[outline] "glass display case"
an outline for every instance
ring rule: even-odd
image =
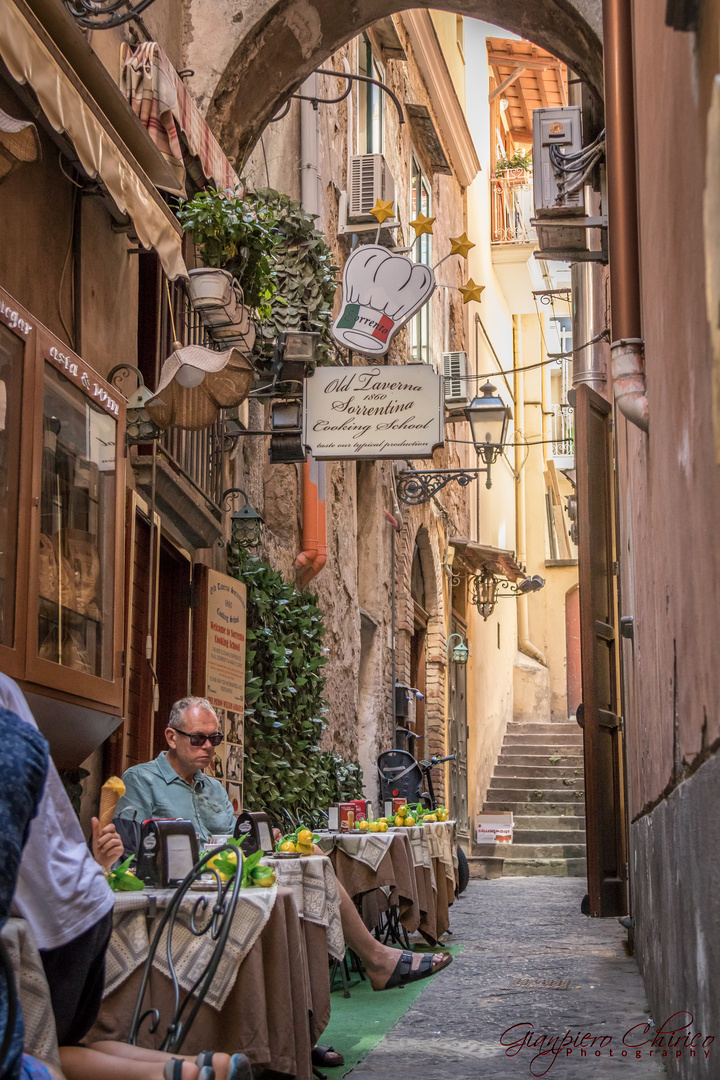
[[[119,711],[122,701],[122,599],[125,400],[73,352],[0,291],[0,667],[29,685],[105,711]]]

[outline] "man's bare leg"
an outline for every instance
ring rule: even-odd
[[[354,904],[342,885],[338,882],[340,897],[340,911],[343,933],[346,944],[357,953],[364,965],[373,989],[380,990],[384,987],[395,969],[400,956],[399,950],[381,944],[366,928]],[[448,954],[439,953],[433,955],[433,965],[440,964]],[[413,954],[413,969],[417,968],[421,962],[423,953]]]

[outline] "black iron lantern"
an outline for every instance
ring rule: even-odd
[[[494,463],[504,447],[511,411],[496,393],[496,387],[488,381],[480,388],[482,396],[476,396],[465,410],[465,415],[470,425],[473,442],[477,453],[481,456],[487,467],[486,487],[489,489],[492,485],[489,467]]]
[[[241,507],[233,512],[231,519],[231,530],[232,542],[246,548],[258,546],[262,539],[264,520],[257,510],[251,505],[245,492],[241,489],[229,489],[221,496],[221,507],[228,510],[227,497],[237,494],[242,495],[245,501]]]
[[[489,618],[493,611],[497,600],[497,579],[488,566],[483,566],[479,573],[472,578],[472,601],[485,621]]]

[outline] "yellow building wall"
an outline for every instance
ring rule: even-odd
[[[464,21],[462,16],[457,16],[451,12],[443,12],[433,10],[430,14],[453,83],[460,102],[464,108],[466,99],[465,72],[465,58],[462,43],[464,35]]]

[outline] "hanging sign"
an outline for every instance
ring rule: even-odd
[[[333,326],[332,333],[337,342],[346,348],[370,356],[377,356],[385,354],[393,337],[429,299],[435,288],[434,272],[429,266],[414,262],[405,256],[391,253],[387,248],[377,245],[364,245],[355,249],[346,261],[343,273],[343,303],[340,313]]]
[[[443,445],[444,417],[441,376],[428,364],[414,364],[399,366],[380,365],[358,368],[321,367],[305,380],[303,441],[317,460],[401,458],[429,458],[435,448]]]
[[[198,564],[194,572],[194,592],[192,685],[194,694],[206,697],[215,708],[224,739],[215,749],[213,761],[206,771],[225,785],[234,809],[240,811],[243,766],[246,623],[246,586],[236,579]]]

